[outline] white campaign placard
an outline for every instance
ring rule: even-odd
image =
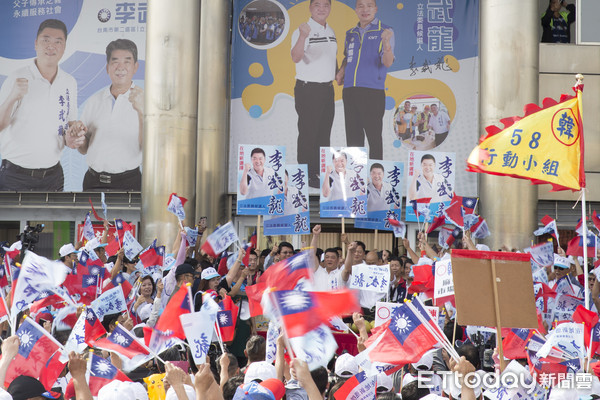
[[[383,265],[369,265],[365,263],[352,266],[352,274],[350,284],[351,289],[365,290],[380,293],[388,293],[390,275],[389,264]]]
[[[454,295],[454,288],[452,270],[451,259],[437,261],[435,264],[434,296],[434,299],[446,298]]]
[[[125,255],[129,260],[133,260],[140,252],[144,250],[144,249],[140,244],[133,236],[130,231],[126,231],[124,235],[123,244],[124,251]]]

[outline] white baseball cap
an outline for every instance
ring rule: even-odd
[[[64,257],[71,254],[75,253],[79,253],[80,252],[76,250],[72,243],[69,243],[64,245],[60,248],[59,253],[60,257]]]

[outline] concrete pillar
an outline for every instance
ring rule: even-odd
[[[200,0],[177,0],[176,7],[172,0],[154,0],[148,2],[147,21],[145,96],[145,125],[144,129],[141,234],[142,243],[146,244],[158,236],[159,242],[170,246],[179,229],[177,218],[166,210],[169,194],[173,192],[188,199],[191,203],[186,206],[186,224],[193,226],[195,217],[196,148],[198,73],[198,57]]]
[[[228,154],[229,132],[228,128],[229,104],[229,89],[231,18],[231,1],[200,0],[201,4],[200,29],[200,52],[198,82],[200,89],[198,95],[198,129],[196,179],[196,214],[199,218],[206,215],[208,227],[212,228],[219,222],[226,222],[230,218],[226,214],[227,206]]]
[[[539,29],[540,19],[537,2],[524,2],[520,0],[482,0],[480,26],[481,31],[480,108],[481,134],[487,125],[496,124],[503,127],[498,121],[502,118],[517,115],[523,115],[523,106],[528,103],[538,103]],[[481,213],[487,221],[492,235],[487,239],[487,243],[494,251],[503,246],[522,248],[529,246],[533,231],[537,226],[537,188],[528,181],[513,178],[479,174],[479,189],[481,205]]]

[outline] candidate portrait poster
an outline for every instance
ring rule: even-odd
[[[367,216],[367,154],[365,148],[347,147],[321,147],[320,152],[320,217],[325,218],[348,217],[353,218]]]
[[[7,39],[0,49],[0,106],[7,106],[11,110],[9,119],[0,125],[0,156],[2,163],[0,174],[0,191],[10,190],[71,191],[94,190],[141,191],[142,133],[139,116],[143,112],[147,0],[135,0],[124,2],[113,0],[30,0],[30,1],[0,1],[0,30]],[[130,58],[127,64],[107,68],[106,47],[118,38],[133,42],[135,50],[126,50],[125,55]],[[67,30],[67,39],[46,35],[36,36],[41,23],[49,18],[63,22]],[[50,88],[33,61],[40,56],[45,61],[57,64],[59,69]],[[86,127],[85,138],[71,148],[67,141],[69,124],[74,121],[84,121]],[[117,83],[123,93],[111,98],[110,86]],[[14,183],[29,181],[25,176],[34,177],[26,186],[15,188]],[[112,52],[121,61],[126,56]]]
[[[401,217],[404,177],[404,163],[395,161],[374,160],[368,159],[367,209],[367,218],[356,218],[354,222],[354,227],[366,229],[393,230],[387,218],[392,218],[399,221]]]
[[[310,234],[309,198],[308,193],[308,183],[307,166],[300,164],[286,164],[285,170],[284,187],[284,210],[282,216],[271,217],[264,220],[264,235],[269,236],[275,235],[302,234]]]
[[[435,216],[443,215],[443,210],[448,207],[455,190],[456,153],[411,151],[408,156],[406,183],[406,221],[418,221],[414,210],[415,205],[420,216],[419,221],[432,221]]]
[[[310,195],[320,194],[319,179],[319,147],[367,147],[369,158],[407,162],[409,151],[429,151],[455,153],[457,159],[466,159],[478,138],[478,81],[479,1],[378,1],[376,16],[383,26],[389,26],[393,33],[393,63],[386,69],[378,70],[374,76],[365,71],[365,76],[379,79],[378,86],[382,92],[371,115],[374,124],[366,123],[369,134],[350,132],[346,127],[359,112],[345,112],[353,101],[342,93],[355,82],[348,70],[341,84],[336,81],[335,68],[341,66],[346,54],[354,58],[358,57],[356,41],[346,43],[347,33],[357,26],[356,0],[332,0],[325,27],[320,28],[311,21],[310,0],[234,0],[233,5],[230,141],[232,145],[229,155],[230,165],[235,165],[239,143],[286,143],[288,163],[308,164]],[[456,183],[464,196],[477,196],[477,177],[461,168],[456,168]],[[307,32],[305,23],[311,28],[304,42],[297,47],[304,52],[304,57],[294,58],[292,51],[300,40],[300,27]],[[235,192],[236,169],[230,167],[230,191]],[[373,134],[373,129],[380,129],[379,135]]]
[[[237,185],[237,215],[284,215],[284,187],[286,146],[256,145],[245,145],[239,145],[238,158],[236,165],[238,170]]]

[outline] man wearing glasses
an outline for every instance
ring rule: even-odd
[[[0,190],[23,191],[33,190],[50,191],[62,191],[64,187],[64,176],[60,161],[61,153],[64,147],[77,148],[83,143],[84,137],[66,135],[68,128],[77,117],[77,84],[73,77],[59,68],[58,64],[66,50],[67,28],[61,20],[49,19],[40,23],[35,42],[36,58],[28,65],[13,72],[6,80],[0,90],[0,154],[2,161],[0,168]]]

